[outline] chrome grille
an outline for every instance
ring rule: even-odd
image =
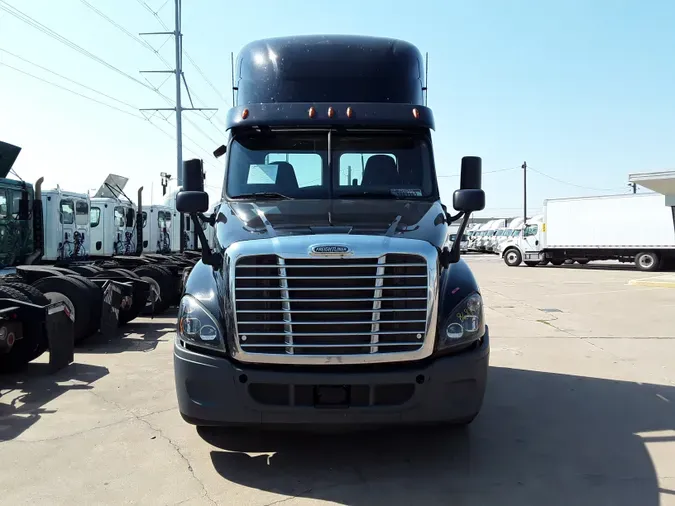
[[[234,282],[237,343],[242,352],[255,355],[333,356],[374,355],[392,355],[420,351],[424,345],[427,334],[429,294],[428,267],[424,255],[402,253],[388,253],[373,258],[287,258],[274,254],[239,256],[234,266]]]

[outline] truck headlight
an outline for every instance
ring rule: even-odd
[[[440,332],[439,349],[448,348],[459,344],[463,344],[478,339],[484,335],[485,331],[485,325],[483,313],[483,303],[481,295],[477,293],[473,293],[460,302],[453,310],[443,325]]]
[[[220,350],[225,350],[223,333],[217,320],[193,297],[189,295],[185,295],[181,300],[178,315],[178,337],[190,344],[201,347]]]

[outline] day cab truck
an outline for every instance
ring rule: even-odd
[[[615,260],[626,263],[631,262],[641,271],[654,271],[671,266],[675,260],[675,207],[666,205],[664,195],[656,193],[553,199],[545,200],[543,216],[539,222],[528,222],[524,236],[503,250],[502,255],[507,265],[514,266],[523,261],[529,266],[544,265],[549,262],[554,265],[576,262],[580,264],[601,260]]]
[[[228,143],[215,152],[226,155],[222,200],[208,220],[216,228],[211,247],[199,225],[202,258],[191,270],[179,308],[174,354],[175,378],[179,410],[186,421],[195,425],[295,426],[358,426],[395,423],[470,423],[481,409],[488,371],[489,339],[480,289],[468,265],[460,259],[460,243],[471,213],[484,208],[480,157],[464,157],[461,166],[461,188],[453,194],[454,215],[440,201],[431,135],[435,119],[425,104],[424,64],[419,50],[400,40],[353,36],[302,36],[254,41],[243,48],[235,63],[236,101],[227,118]],[[183,191],[177,194],[177,208],[198,223],[210,210],[199,159],[185,162]],[[461,222],[455,242],[445,247],[449,224]]]

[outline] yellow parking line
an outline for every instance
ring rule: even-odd
[[[639,286],[661,287],[668,288],[675,288],[675,276],[671,275],[665,275],[661,276],[656,276],[648,278],[635,279],[628,282],[628,285]]]

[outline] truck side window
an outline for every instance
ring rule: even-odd
[[[115,207],[114,211],[115,221],[117,227],[124,227],[125,225],[125,212],[123,207],[117,206],[119,207]]]
[[[0,193],[0,219],[3,219],[7,217],[8,210],[7,207],[7,200],[5,192],[4,191]]]
[[[538,230],[538,225],[534,224],[536,225],[531,225],[526,228],[524,233],[524,237],[534,236],[537,234]]]
[[[166,225],[166,215],[164,211],[159,211],[157,216],[158,218],[158,227],[161,229],[165,227]]]
[[[91,207],[90,214],[90,226],[93,228],[99,225],[100,221],[100,216],[101,212],[99,207]]]
[[[134,226],[134,219],[135,213],[133,208],[127,208],[126,211],[126,223],[125,227],[130,228]]]
[[[83,201],[77,201],[75,207],[75,218],[77,226],[86,226],[90,218],[89,211],[89,207],[87,203]]]
[[[60,224],[74,224],[75,220],[74,204],[72,200],[61,200],[60,205]]]
[[[147,223],[147,212],[143,211],[142,214],[142,218],[143,222],[142,227],[145,228]]]
[[[18,190],[14,190],[10,193],[12,193],[12,207],[11,212],[14,219],[20,219],[20,204],[22,197],[22,192]]]

